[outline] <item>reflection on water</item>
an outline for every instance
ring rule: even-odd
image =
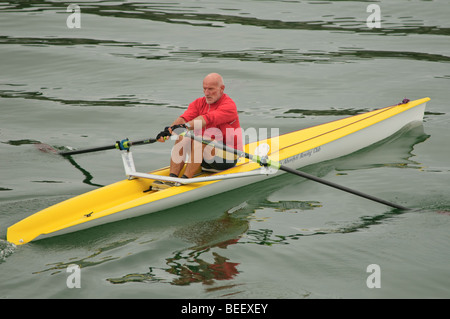
[[[301,117],[310,116],[351,116],[367,112],[370,110],[366,109],[338,109],[330,108],[332,109],[323,110],[319,110],[297,109],[291,109],[287,111],[286,110],[283,114],[297,114],[301,116]],[[286,118],[293,117],[295,118],[299,116],[290,116],[284,115],[282,116],[275,116],[278,118]]]
[[[42,92],[38,91],[13,90],[9,89],[7,90],[0,90],[0,98],[8,98],[25,99],[46,101],[55,102],[68,105],[89,106],[94,106],[129,107],[134,106],[177,107],[166,103],[155,102],[147,99],[141,99],[137,98],[133,95],[108,98],[101,98],[100,100],[66,99],[47,96]]]
[[[175,285],[187,285],[194,283],[212,284],[216,280],[228,280],[233,278],[239,273],[238,268],[239,263],[229,262],[229,259],[216,252],[211,252],[211,256],[206,257],[213,257],[213,261],[209,262],[199,257],[207,251],[193,251],[185,256],[181,254],[177,254],[173,257],[167,259],[167,264],[170,268],[166,269],[167,273],[178,276],[170,282]],[[224,248],[238,240],[231,240],[226,242],[220,243],[220,248]]]
[[[423,169],[423,164],[413,160],[414,154],[413,152],[416,145],[424,142],[431,136],[425,133],[423,125],[406,126],[401,130],[388,138],[366,148],[344,157],[334,162],[334,169],[340,172],[361,169],[384,167],[391,167],[415,169]]]
[[[339,233],[342,234],[356,232],[369,227],[380,224],[386,220],[405,213],[407,211],[392,210],[391,211],[374,216],[361,216],[358,221],[346,226],[334,228],[317,228],[313,229],[309,228],[305,228],[303,231],[285,235],[274,234],[273,229],[261,229],[249,230],[240,241],[241,244],[253,244],[269,246],[278,245],[287,245],[293,240],[298,240],[305,237],[320,235],[335,234]]]
[[[234,278],[239,272],[238,267],[239,263],[231,261],[225,255],[227,247],[236,244],[239,240],[242,234],[248,230],[248,221],[244,218],[239,218],[239,216],[227,212],[221,217],[217,219],[195,223],[178,229],[172,236],[176,237],[195,245],[181,251],[174,252],[172,256],[165,259],[167,268],[155,267],[149,267],[149,272],[145,273],[137,273],[127,274],[118,278],[107,278],[108,281],[115,284],[130,282],[168,282],[173,285],[187,285],[194,283],[212,284],[215,280],[226,280]],[[158,276],[157,272],[161,271],[171,275],[172,279],[168,281],[163,277]]]
[[[299,240],[303,237],[341,233],[341,234],[352,233],[379,224],[388,219],[404,213],[401,211],[393,210],[374,216],[363,216],[355,223],[334,229],[328,228],[317,229],[313,231],[311,229],[287,235],[280,235],[269,229],[249,229],[249,220],[256,209],[264,208],[264,206],[247,204],[242,210],[225,215],[218,219],[206,222],[197,223],[182,228],[175,232],[174,236],[196,244],[195,246],[179,251],[173,252],[171,256],[165,259],[166,267],[159,267],[149,266],[149,271],[144,273],[129,273],[119,277],[105,279],[113,284],[121,284],[133,282],[150,283],[168,283],[172,285],[188,285],[196,283],[201,283],[205,285],[211,285],[217,281],[229,280],[239,275],[239,268],[240,262],[227,257],[227,249],[234,245],[243,245],[254,244],[267,246],[282,245],[287,245],[295,240]],[[289,206],[304,207],[303,203],[298,205],[294,202]],[[269,203],[268,207],[275,208],[277,203]],[[236,285],[230,285],[220,288],[225,290]],[[280,211],[284,210],[283,202],[280,206]]]
[[[280,63],[290,64],[297,63],[350,63],[356,60],[387,58],[396,59],[404,59],[435,62],[450,62],[450,56],[422,52],[378,50],[364,50],[360,48],[350,48],[344,47],[337,51],[306,50],[289,48],[263,48],[259,47],[255,48],[229,51],[225,50],[215,50],[179,48],[155,43],[123,42],[112,40],[105,40],[82,38],[40,38],[0,36],[0,45],[31,45],[44,47],[61,46],[69,47],[74,46],[95,46],[102,47],[114,56],[137,59],[156,60],[166,60],[190,62],[226,60],[236,60],[245,62]],[[21,92],[14,94],[14,91],[3,90],[1,97],[13,97],[38,98],[41,92]],[[94,105],[104,105],[108,102],[118,106],[128,106],[129,104],[109,100],[104,102],[98,101]],[[68,104],[79,104],[83,105],[89,101],[56,101]],[[129,48],[129,53],[115,52],[117,48]]]
[[[74,160],[72,156],[65,156],[65,160],[66,158],[70,163],[71,164],[82,173],[85,178],[84,178],[82,182],[89,185],[98,187],[102,187],[106,185],[96,184],[98,183],[93,183],[92,180],[94,177],[91,173],[82,167]]]
[[[57,274],[61,272],[66,272],[69,265],[73,264],[77,264],[80,268],[84,268],[98,265],[118,259],[120,257],[109,255],[105,256],[103,255],[109,251],[128,244],[136,240],[134,237],[133,239],[123,240],[114,242],[107,245],[96,250],[91,254],[86,257],[72,257],[69,261],[65,262],[64,261],[48,264],[46,269],[34,272],[33,274],[38,274],[46,272],[51,272],[52,275]]]

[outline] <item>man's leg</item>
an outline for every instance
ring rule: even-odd
[[[179,176],[180,173],[185,163],[186,155],[189,154],[191,145],[190,144],[190,139],[179,136],[175,143],[174,147],[173,147],[171,156],[170,165],[170,174],[175,174],[173,175]]]
[[[214,158],[215,150],[213,147],[204,144],[197,141],[192,140],[191,148],[190,161],[186,164],[186,168],[184,174],[186,177],[191,178],[197,173],[200,172],[203,159],[210,160]]]

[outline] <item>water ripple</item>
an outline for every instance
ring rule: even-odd
[[[383,27],[378,29],[371,29],[366,26],[365,16],[357,17],[336,17],[330,14],[322,16],[323,20],[295,21],[285,21],[277,19],[268,19],[246,16],[250,12],[244,12],[239,8],[215,8],[213,12],[222,11],[237,13],[237,15],[203,12],[206,8],[199,6],[189,6],[179,3],[149,3],[106,2],[100,1],[86,5],[81,5],[83,13],[107,17],[112,17],[132,19],[142,19],[173,24],[184,24],[199,27],[223,28],[227,25],[237,25],[258,27],[266,29],[276,29],[322,31],[366,33],[373,33],[379,35],[402,35],[417,34],[450,35],[450,28],[436,25],[425,25],[424,21],[407,16],[395,17],[388,16],[389,20],[383,21]],[[43,1],[43,3],[15,2],[6,2],[0,7],[0,11],[11,12],[36,12],[49,10],[61,13],[66,13],[66,7],[58,3],[50,3]],[[287,13],[295,15],[301,9],[293,7]]]
[[[312,50],[303,51],[299,49],[285,48],[252,48],[240,50],[212,50],[198,49],[176,48],[172,46],[163,46],[155,43],[123,42],[111,40],[80,38],[39,37],[22,37],[0,36],[0,45],[10,45],[37,46],[47,47],[56,46],[102,46],[130,48],[134,50],[129,53],[125,53],[109,52],[113,56],[137,59],[156,60],[169,60],[190,62],[226,60],[236,60],[246,62],[279,63],[291,64],[294,63],[348,63],[358,60],[390,58],[391,59],[400,59],[435,62],[450,62],[450,56],[423,52],[407,51],[377,50],[370,50],[346,48],[340,48],[340,50],[327,52],[326,51]],[[139,50],[142,52],[135,52]]]
[[[4,262],[6,258],[13,254],[16,249],[16,245],[5,240],[0,240],[0,263]]]

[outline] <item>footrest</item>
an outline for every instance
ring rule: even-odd
[[[175,186],[175,183],[173,182],[166,181],[162,181],[156,180],[158,181],[154,181],[151,185],[151,189],[154,190],[164,190],[169,188]]]

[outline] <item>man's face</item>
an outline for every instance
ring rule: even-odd
[[[212,104],[218,101],[222,95],[224,90],[224,86],[219,84],[217,81],[213,80],[205,79],[203,82],[203,87],[204,95],[208,104]]]

